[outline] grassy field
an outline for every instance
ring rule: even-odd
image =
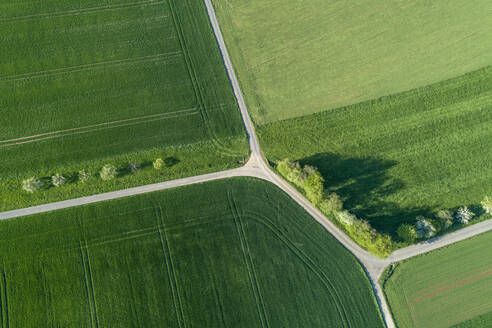
[[[3,191],[28,176],[93,165],[94,161],[119,161],[127,155],[183,147],[187,149],[178,159],[185,161],[194,156],[202,159],[203,155],[198,146],[196,154],[192,154],[190,145],[209,143],[207,151],[216,154],[215,169],[233,165],[248,155],[246,139],[239,113],[214,37],[203,2],[199,0],[139,0],[82,1],[0,1],[0,98],[0,179]],[[188,175],[193,175],[208,169],[209,160],[189,170]],[[147,160],[146,156],[142,155],[140,161]]]
[[[143,195],[0,222],[0,255],[1,319],[4,326],[38,327],[47,325],[69,327],[97,326],[104,327],[312,327],[384,327],[369,281],[355,258],[292,200],[275,186],[253,178],[236,178]]]
[[[490,327],[492,322],[492,304],[490,296],[492,292],[492,259],[489,254],[492,246],[492,233],[489,232],[436,251],[398,263],[384,285],[384,289],[388,299],[398,327],[441,328],[451,327],[460,328],[474,327],[473,328]]]
[[[465,1],[454,0],[448,1],[382,1],[374,0],[359,2],[312,0],[308,2],[299,0],[213,0],[236,69],[250,110],[256,123],[260,124],[340,107],[423,86],[461,75],[491,64],[492,38],[491,2],[487,0]]]
[[[340,194],[345,200],[346,208],[366,219],[377,229],[392,233],[400,223],[413,221],[417,215],[428,215],[440,209],[453,209],[467,204],[476,212],[475,208],[485,196],[491,194],[492,166],[492,66],[460,77],[411,91],[309,116],[272,123],[258,127],[258,132],[263,149],[268,158],[273,161],[287,157],[318,167],[325,179],[327,188]]]

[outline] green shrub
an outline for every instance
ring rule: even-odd
[[[482,202],[481,203],[482,206],[485,212],[489,214],[492,214],[492,197],[486,196]]]
[[[100,175],[101,179],[105,181],[110,180],[115,178],[117,174],[117,170],[115,166],[111,164],[108,164],[104,165],[100,172]]]
[[[61,174],[57,173],[51,177],[51,181],[53,186],[58,187],[66,183],[66,178]]]
[[[418,235],[416,231],[414,226],[409,224],[402,224],[398,227],[397,232],[397,234],[401,240],[408,244],[412,244],[418,239]]]
[[[22,189],[27,192],[32,193],[33,193],[36,191],[41,189],[44,185],[44,183],[39,179],[34,177],[30,177],[22,182]]]
[[[159,170],[163,167],[164,163],[163,159],[161,158],[157,158],[153,163],[154,170],[155,169]]]
[[[80,182],[84,182],[88,180],[91,176],[92,175],[88,172],[84,170],[80,170],[78,173],[78,179]]]
[[[138,164],[133,162],[129,162],[128,164],[128,168],[132,173],[136,172],[141,169],[141,166]]]
[[[307,176],[303,184],[304,189],[307,197],[313,204],[317,206],[322,201],[324,194],[324,179],[318,171],[311,173],[304,172]]]

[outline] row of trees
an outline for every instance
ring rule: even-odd
[[[348,234],[360,245],[377,256],[384,257],[390,254],[396,248],[390,236],[385,234],[381,234],[371,227],[368,221],[358,218],[353,214],[348,211],[343,209],[343,202],[337,193],[328,193],[324,188],[324,179],[317,169],[309,165],[301,166],[299,162],[291,161],[287,159],[277,162],[277,169],[279,173],[289,181],[304,191],[306,197],[326,215],[335,218]]]
[[[41,178],[31,177],[22,181],[22,189],[29,193],[34,193],[34,192],[42,189],[46,189],[52,186],[55,187],[60,187],[68,182],[67,176],[59,173],[57,173],[49,178],[39,179]],[[115,179],[118,175],[120,171],[114,164],[107,164],[102,167],[98,173],[99,178],[104,181]],[[77,181],[83,183],[84,183],[91,178],[92,174],[85,170],[80,170],[77,174]],[[127,169],[132,173],[134,173],[141,169],[141,165],[129,161]],[[164,167],[164,160],[161,158],[157,158],[152,164],[154,169],[159,170]]]
[[[357,243],[375,255],[384,256],[388,255],[397,247],[397,243],[388,235],[379,233],[365,220],[343,209],[343,200],[335,193],[329,193],[324,190],[324,179],[316,167],[308,165],[303,166],[298,162],[285,159],[278,162],[276,167],[279,173],[289,181],[304,191],[305,196],[326,215],[334,218]],[[399,226],[396,233],[403,243],[412,244],[419,240],[423,240],[431,238],[440,232],[444,232],[454,225],[467,225],[476,215],[468,207],[462,206],[455,212],[444,210],[439,211],[431,217],[418,216],[413,224],[406,223]],[[492,214],[492,197],[485,197],[481,205],[485,213]]]
[[[418,216],[416,219],[414,224],[410,224],[406,223],[399,226],[397,230],[397,234],[402,241],[407,244],[412,244],[418,240],[423,240],[431,238],[440,232],[444,232],[452,226],[455,225],[467,225],[476,215],[466,206],[461,207],[454,213],[448,210],[441,210],[435,214],[432,218],[427,218],[423,216]],[[487,196],[481,203],[484,213],[492,214],[492,198]]]

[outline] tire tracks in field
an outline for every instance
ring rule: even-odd
[[[121,66],[127,64],[134,64],[143,63],[151,61],[164,60],[168,60],[178,58],[183,54],[179,51],[172,52],[162,53],[152,55],[121,59],[112,60],[80,65],[59,68],[48,70],[33,72],[19,74],[7,76],[0,76],[0,83],[8,83],[49,76],[55,76],[100,68],[107,68]]]
[[[7,282],[6,275],[4,270],[1,271],[0,284],[0,300],[1,312],[0,310],[1,318],[2,328],[6,328],[10,327],[9,320],[9,316],[8,295],[8,287]]]
[[[324,271],[306,254],[297,246],[267,217],[259,213],[251,212],[250,219],[256,221],[265,227],[271,232],[284,244],[314,273],[323,284],[332,299],[341,321],[344,327],[351,328],[350,323],[344,306],[340,296],[336,288]],[[312,239],[301,231],[301,233],[309,241],[313,242]]]
[[[172,294],[173,298],[173,302],[175,309],[177,319],[178,327],[181,328],[185,328],[186,326],[185,315],[184,317],[182,302],[181,297],[179,291],[179,287],[177,277],[172,259],[172,255],[170,249],[167,236],[165,230],[163,214],[162,208],[159,206],[156,210],[155,215],[156,215],[159,239],[163,253],[163,256],[166,263],[167,271]],[[163,227],[161,230],[161,226]]]
[[[95,297],[94,286],[93,282],[89,256],[88,250],[88,246],[86,241],[84,238],[84,245],[80,242],[79,246],[80,252],[81,257],[84,270],[85,285],[86,287],[88,299],[88,303],[90,315],[91,327],[94,328],[98,328],[99,326],[97,314],[97,309]]]
[[[48,18],[48,19],[61,17],[74,16],[84,14],[101,12],[106,11],[110,11],[143,6],[163,4],[162,2],[151,0],[149,1],[142,1],[131,3],[115,5],[110,5],[79,9],[48,13],[19,16],[7,18],[0,19],[0,24],[5,23],[39,19]]]
[[[255,298],[258,313],[262,328],[268,328],[270,326],[261,291],[251,254],[247,239],[242,221],[239,213],[236,206],[233,196],[229,190],[227,196],[230,210],[233,216],[234,224],[235,224],[243,255],[249,278],[252,291]]]
[[[28,137],[22,137],[14,139],[0,141],[0,149],[12,146],[20,145],[52,139],[99,131],[122,127],[126,127],[162,120],[187,116],[198,114],[197,110],[194,108],[190,109],[160,114],[155,114],[146,116],[128,119],[102,123],[84,127],[62,130],[40,134]],[[117,124],[119,123],[125,123],[123,124]],[[138,122],[131,122],[136,121]],[[26,140],[31,139],[33,140]]]

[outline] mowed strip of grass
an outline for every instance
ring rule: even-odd
[[[154,326],[177,327],[384,327],[369,281],[357,260],[288,196],[272,184],[252,178],[235,178],[78,207],[0,222],[0,275],[2,320],[12,326],[52,326],[75,327],[89,326],[148,327]]]
[[[410,0],[385,2],[374,0],[359,2],[312,0],[308,2],[300,0],[213,0],[219,19],[250,110],[256,123],[260,124],[340,107],[412,89],[461,75],[491,64],[492,38],[491,2],[487,0],[467,2],[457,0],[447,1]]]
[[[89,165],[95,161],[109,161],[132,154],[166,149],[207,142],[214,145],[216,154],[222,160],[214,167],[233,166],[247,155],[247,142],[238,109],[202,0],[166,1],[110,1],[103,4],[93,1],[49,1],[43,2],[1,3],[0,28],[2,32],[0,39],[0,155],[0,178],[5,186],[41,172],[62,172],[66,168]],[[210,168],[206,162],[187,173],[193,175]],[[200,152],[194,155],[188,151],[185,155],[203,157]]]
[[[490,255],[490,248],[492,244],[492,233],[489,232],[430,253],[398,263],[392,271],[390,276],[382,283],[398,327],[438,328],[453,327],[490,327],[492,315],[492,302],[490,296],[492,289],[492,263]]]
[[[492,66],[460,77],[411,91],[309,116],[272,123],[259,127],[258,131],[264,152],[271,161],[288,158],[318,167],[326,180],[326,187],[340,194],[345,200],[345,207],[369,221],[375,228],[388,232],[394,232],[400,223],[413,221],[417,215],[427,216],[440,209],[452,209],[466,205],[478,213],[476,207],[484,197],[492,192],[490,184],[492,180],[492,142]]]

